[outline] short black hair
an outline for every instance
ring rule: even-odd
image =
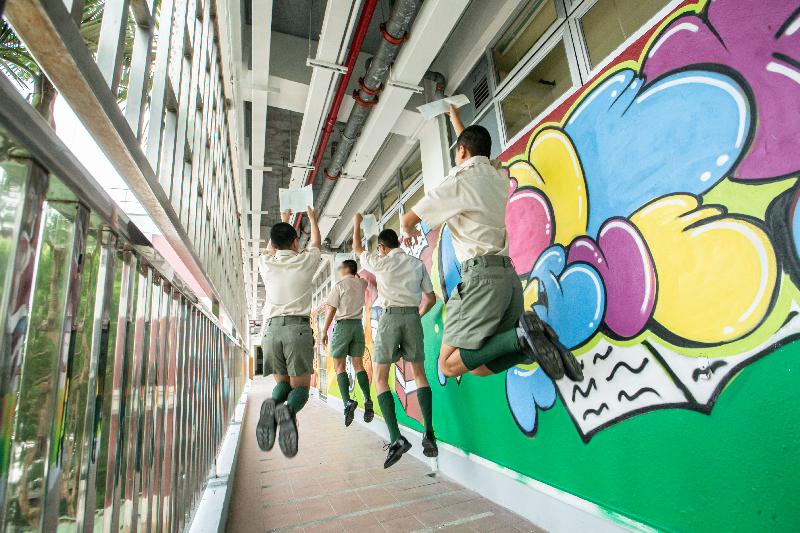
[[[398,248],[400,245],[399,239],[397,233],[392,229],[384,229],[379,233],[378,238],[379,243],[391,249]]]
[[[349,259],[342,261],[341,266],[349,269],[350,273],[354,275],[357,274],[358,266],[355,260]]]
[[[487,129],[482,126],[477,125],[473,125],[465,128],[461,133],[458,138],[456,146],[462,146],[473,156],[481,156],[490,157],[492,145],[491,137]]]
[[[292,243],[298,238],[296,230],[290,223],[280,222],[272,226],[270,233],[270,239],[274,248],[281,250],[291,249]]]

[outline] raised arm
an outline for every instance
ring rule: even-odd
[[[321,248],[321,237],[319,228],[317,222],[316,212],[313,208],[309,206],[307,210],[307,214],[310,226],[310,238],[308,246],[312,248]]]
[[[361,233],[361,223],[363,218],[360,213],[355,213],[353,220],[353,250],[356,255],[359,256],[365,251],[361,243],[362,238]]]
[[[459,136],[464,129],[465,128],[460,118],[460,110],[451,104],[449,107],[449,115],[451,123],[457,136]]]

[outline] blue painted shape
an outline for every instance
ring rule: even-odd
[[[795,193],[794,204],[790,208],[792,212],[791,220],[792,230],[792,237],[794,245],[795,254],[800,254],[800,206],[797,201],[800,200],[800,194]]]
[[[566,253],[562,245],[553,245],[544,251],[535,264],[530,276],[530,280],[537,280],[539,284],[539,299],[533,307],[540,318],[552,326],[562,343],[569,348],[578,346],[594,335],[602,321],[605,308],[605,289],[600,275],[593,266],[583,263],[574,263],[566,267]]]
[[[541,369],[529,370],[515,367],[508,370],[506,377],[506,389],[509,408],[515,420],[524,433],[531,436],[536,433],[537,425],[537,409],[548,410],[554,405],[556,398],[556,390],[553,382]]]
[[[444,281],[443,292],[449,299],[453,292],[461,281],[461,267],[459,262],[456,257],[452,239],[452,235],[448,227],[445,224],[442,228],[439,246],[440,246],[440,255],[441,259],[440,266]]]
[[[653,199],[672,193],[701,193],[726,176],[747,144],[751,118],[749,101],[745,92],[732,78],[720,73],[708,71],[686,71],[670,75],[647,85],[631,69],[616,72],[585,96],[580,106],[575,109],[568,119],[564,129],[571,139],[580,158],[587,186],[589,205],[588,235],[595,236],[604,221],[614,216],[628,216]]]

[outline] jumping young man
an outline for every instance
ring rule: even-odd
[[[258,445],[264,452],[272,449],[279,428],[278,438],[281,451],[288,457],[295,457],[298,449],[298,438],[296,416],[308,400],[311,375],[313,371],[314,339],[310,324],[310,315],[312,299],[312,279],[321,261],[320,244],[320,234],[314,210],[309,207],[307,213],[311,231],[311,236],[306,250],[298,252],[298,236],[293,226],[288,223],[291,212],[281,213],[282,221],[271,228],[269,245],[259,258],[259,269],[266,288],[266,300],[264,310],[265,328],[262,343],[264,358],[264,374],[272,373],[276,381],[271,397],[262,403],[256,434]]]
[[[538,363],[551,379],[561,379],[565,374],[575,382],[583,379],[582,371],[573,354],[560,343],[553,330],[532,311],[525,311],[522,285],[508,255],[508,239],[505,222],[509,180],[496,163],[490,161],[491,137],[485,128],[478,126],[463,127],[457,108],[450,106],[450,118],[457,135],[455,166],[440,184],[428,191],[422,199],[401,218],[405,241],[409,242],[419,235],[417,224],[422,221],[432,228],[446,222],[451,233],[456,257],[461,264],[462,281],[446,303],[444,332],[439,361],[440,368],[446,377],[460,376],[468,372],[481,376],[499,373],[518,364]]]
[[[394,399],[388,385],[391,366],[402,357],[411,364],[417,389],[417,395],[424,422],[425,431],[422,442],[424,455],[434,458],[438,453],[432,422],[432,396],[430,386],[425,375],[424,362],[425,357],[421,317],[432,308],[436,300],[431,281],[424,264],[418,259],[408,255],[401,249],[397,233],[391,229],[384,229],[378,236],[377,253],[367,253],[361,243],[361,214],[356,214],[354,218],[353,250],[361,259],[362,267],[375,275],[378,289],[378,295],[384,309],[379,321],[375,346],[376,380],[377,399],[389,431],[390,442],[384,468],[394,465],[412,446],[401,434],[396,416]]]
[[[344,405],[345,427],[352,423],[357,405],[357,401],[349,397],[349,380],[346,370],[346,360],[349,355],[356,375],[356,380],[363,393],[365,400],[364,422],[371,422],[374,417],[373,405],[370,394],[368,375],[363,366],[363,356],[365,348],[365,341],[362,320],[367,282],[357,275],[357,262],[349,259],[342,262],[338,269],[340,279],[329,294],[327,301],[327,313],[322,335],[323,345],[328,346],[328,331],[335,317],[335,325],[330,345],[330,354],[333,359],[338,384]]]

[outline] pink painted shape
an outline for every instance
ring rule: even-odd
[[[554,234],[554,223],[549,202],[541,192],[532,188],[524,188],[518,189],[514,183],[506,211],[506,223],[509,239],[509,253],[518,274],[523,275],[531,271],[536,261],[544,250],[548,248],[553,242]]]
[[[655,269],[650,254],[642,237],[634,226],[624,218],[614,218],[609,220],[601,227],[597,244],[589,237],[582,237],[574,240],[569,249],[567,263],[583,262],[593,265],[601,275],[606,291],[606,307],[604,321],[611,331],[623,338],[633,337],[642,331],[650,317],[654,306],[656,293],[656,282]]]

